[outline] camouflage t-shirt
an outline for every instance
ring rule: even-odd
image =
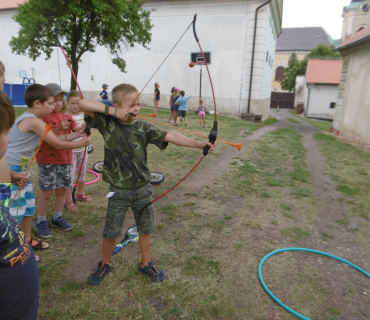
[[[111,116],[100,113],[94,113],[94,118],[89,118],[88,123],[92,128],[97,128],[102,135],[104,140],[104,155],[103,180],[108,183],[115,186],[125,188],[136,188],[146,186],[151,180],[150,172],[147,166],[147,147],[149,143],[156,145],[159,149],[163,150],[167,147],[168,143],[164,141],[167,132],[161,130],[148,123],[137,120],[125,124],[121,121]]]

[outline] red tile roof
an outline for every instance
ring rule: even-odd
[[[369,38],[370,41],[370,26],[366,26],[363,30],[360,31],[355,35],[351,37],[342,43],[338,48],[339,50],[352,45],[355,45],[355,43],[360,41],[363,42],[360,40],[366,40],[366,38]]]
[[[21,4],[27,1],[28,0],[1,0],[0,3],[0,10],[9,9],[13,9],[18,8],[19,4]]]
[[[329,84],[339,84],[340,82],[341,75],[343,63],[343,60],[325,60],[309,59],[308,62],[306,74],[306,83]]]

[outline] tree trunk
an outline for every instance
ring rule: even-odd
[[[77,59],[73,57],[70,59],[72,59],[71,63],[73,72],[77,80],[78,72],[78,61],[75,60]],[[70,90],[76,90],[77,84],[73,76],[73,74],[71,74],[71,81]]]

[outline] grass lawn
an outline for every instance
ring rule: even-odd
[[[137,272],[139,252],[137,243],[130,244],[114,257],[113,270],[99,286],[92,287],[87,284],[86,278],[96,266],[101,254],[101,237],[107,200],[108,185],[102,181],[86,187],[86,192],[94,198],[92,203],[80,204],[78,213],[66,213],[62,215],[76,226],[69,233],[52,229],[51,248],[39,253],[41,257],[39,264],[41,279],[39,319],[46,319],[281,319],[297,319],[272,301],[260,285],[257,274],[258,263],[266,254],[278,248],[307,246],[318,238],[320,242],[331,240],[329,234],[317,234],[316,226],[318,214],[311,180],[312,176],[306,165],[306,152],[302,143],[302,136],[290,128],[272,130],[251,145],[248,150],[244,148],[227,168],[227,172],[212,184],[199,191],[189,190],[186,201],[155,205],[158,231],[153,235],[152,252],[154,260],[169,276],[164,283],[154,283]],[[362,290],[370,293],[370,284],[353,271],[354,283],[338,305],[332,298],[332,288],[325,280],[331,270],[321,270],[317,257],[296,253],[285,253],[271,258],[265,263],[263,270],[266,283],[277,297],[301,314],[313,319],[342,319],[342,307],[352,313],[350,319],[360,319],[361,314],[354,307],[358,280],[364,282]],[[351,206],[351,213],[361,220],[357,229],[345,231],[356,234],[356,244],[370,253],[367,234],[370,226],[368,197],[370,168],[370,158],[368,153],[340,142],[322,133],[317,133],[315,137],[330,166],[330,174],[335,180],[345,202]],[[149,169],[165,173],[166,180],[153,188],[155,197],[173,185],[192,168],[200,156],[200,151],[170,146],[164,152],[150,146],[148,150]],[[219,139],[235,143],[262,127],[274,123],[274,119],[260,124],[219,116]],[[103,142],[99,133],[93,129],[92,144],[95,150],[89,155],[88,168],[95,162],[103,160]],[[214,116],[206,115],[207,128],[200,128],[197,113],[188,115],[189,129],[208,136]],[[230,146],[219,143],[215,152],[206,157],[199,169],[212,170],[207,164]],[[158,121],[167,122],[168,112],[160,109]],[[124,229],[133,224],[132,214],[128,213]],[[37,166],[33,165],[34,186],[37,186]],[[315,124],[323,130],[328,122]],[[142,114],[150,114],[151,110],[142,108]],[[336,222],[342,226],[348,223],[344,220]],[[51,219],[52,203],[47,217]],[[198,139],[202,138],[185,133],[185,135]],[[164,126],[162,130],[174,130]]]

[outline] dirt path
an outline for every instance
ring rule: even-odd
[[[217,157],[214,157],[207,167],[202,170],[197,170],[196,174],[192,174],[188,179],[166,197],[159,200],[157,204],[162,205],[168,203],[181,203],[192,201],[190,193],[199,193],[219,179],[227,172],[230,164],[238,157],[245,158],[248,154],[248,148],[252,143],[271,131],[280,128],[292,128],[303,136],[303,145],[306,150],[306,165],[313,175],[310,184],[314,191],[318,215],[315,224],[316,231],[304,244],[304,246],[333,254],[361,266],[363,258],[366,254],[355,244],[356,234],[347,231],[350,229],[356,229],[359,223],[357,218],[351,217],[350,208],[343,200],[343,195],[336,190],[336,185],[329,175],[329,168],[324,157],[320,151],[318,145],[314,139],[315,127],[302,119],[294,118],[300,122],[295,124],[287,119],[293,117],[288,110],[272,110],[271,116],[280,120],[273,125],[261,128],[248,137],[239,140],[243,145],[242,152],[231,147]],[[325,259],[323,264],[323,257],[318,255],[314,259],[320,267],[323,273],[323,283],[331,289],[332,305],[341,306],[343,297],[347,294],[349,284],[356,283],[354,276],[357,272],[347,272],[343,278],[343,264],[334,259]],[[367,301],[362,292],[356,292],[354,297],[357,310],[368,310]],[[336,319],[349,319],[353,314],[342,310],[341,317]],[[349,225],[338,224],[337,220],[348,219]],[[239,203],[234,203],[229,206],[237,207]],[[324,240],[322,234],[329,235]]]

